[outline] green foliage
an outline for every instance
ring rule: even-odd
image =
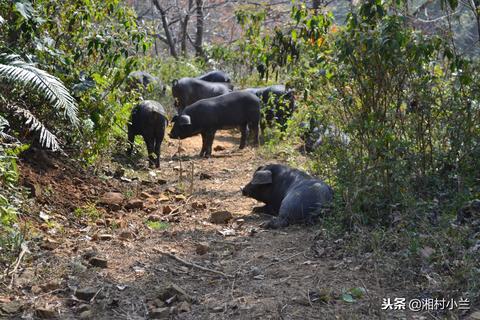
[[[22,202],[22,196],[18,187],[16,186],[19,176],[17,165],[17,156],[21,151],[25,150],[27,146],[8,147],[2,144],[0,147],[0,263],[10,262],[11,256],[19,247],[22,241],[22,237],[15,226],[18,222],[19,209]]]
[[[168,223],[159,221],[147,221],[146,224],[151,229],[159,231],[168,229],[169,225]]]
[[[69,120],[73,125],[77,125],[78,121],[77,114],[77,107],[73,97],[69,93],[63,84],[55,77],[40,69],[36,68],[33,64],[24,62],[16,55],[10,55],[0,54],[0,78],[14,86],[22,86],[37,92],[45,98],[55,109],[63,111],[65,118]],[[1,111],[12,113],[25,120],[25,126],[28,126],[30,131],[34,132],[38,132],[40,144],[55,151],[61,149],[56,136],[51,132],[28,109],[18,106],[13,97],[6,98],[2,96],[3,107]],[[6,120],[0,115],[0,119]]]
[[[50,0],[31,2],[26,0],[20,2],[0,2],[0,15],[6,19],[6,23],[1,24],[0,51],[8,52],[15,51],[23,56],[28,56],[35,60],[45,70],[61,79],[67,87],[72,88],[78,103],[78,120],[80,132],[75,131],[70,124],[54,123],[54,119],[44,104],[36,104],[35,114],[44,116],[51,121],[41,122],[47,126],[52,122],[56,130],[55,134],[79,149],[88,163],[92,163],[105,153],[110,151],[109,147],[118,135],[125,135],[123,128],[128,120],[129,110],[138,98],[138,94],[131,92],[125,93],[124,80],[129,73],[135,70],[138,64],[138,53],[147,51],[151,44],[145,40],[145,32],[138,28],[133,10],[121,4],[120,0],[94,1],[67,1],[62,3],[62,10],[58,10],[58,3]],[[46,78],[46,74],[36,72],[29,64],[22,63],[11,67],[2,74],[13,75],[16,71],[24,81],[33,76],[25,72],[31,71]],[[29,119],[34,126],[39,125],[32,114],[21,110],[21,114]],[[56,79],[52,75],[47,83],[52,91],[59,88],[50,84]],[[64,108],[68,117],[72,120],[72,108],[68,109]],[[56,106],[62,108],[61,100],[55,100]],[[53,146],[58,146],[57,140],[49,140]],[[50,93],[36,83],[32,83],[45,92]],[[36,98],[32,97],[25,97],[32,102]],[[43,138],[50,136],[46,130]],[[47,95],[48,100],[53,99]],[[18,67],[14,72],[13,67]]]
[[[473,301],[479,297],[479,286],[476,280],[478,260],[470,249],[476,243],[470,227],[457,229],[451,226],[453,216],[466,200],[478,198],[480,191],[479,177],[480,131],[479,61],[459,56],[451,45],[451,40],[424,34],[416,30],[385,1],[367,1],[350,13],[344,26],[336,26],[330,13],[316,14],[300,5],[292,9],[292,22],[281,29],[275,29],[269,34],[246,15],[242,14],[246,38],[240,45],[246,55],[243,62],[254,65],[268,61],[268,72],[281,74],[279,82],[288,83],[296,89],[298,110],[291,120],[285,135],[267,130],[266,150],[282,156],[289,162],[294,158],[292,148],[302,142],[300,138],[311,120],[317,125],[339,133],[331,138],[325,139],[313,153],[308,155],[306,163],[295,162],[296,167],[306,167],[333,186],[336,194],[333,214],[324,220],[323,224],[343,238],[349,230],[352,250],[361,254],[369,252],[382,262],[379,268],[390,274],[402,270],[419,270],[426,262],[444,278],[438,281],[445,291],[461,296],[462,289]],[[446,256],[449,265],[458,264],[455,275],[445,271]],[[345,301],[354,302],[356,293],[349,291],[342,296]],[[411,279],[412,274],[405,272],[397,280]],[[434,248],[434,254],[427,256],[426,247]],[[348,142],[342,141],[343,136],[348,137]],[[441,247],[447,241],[450,245]]]
[[[103,216],[103,213],[96,208],[94,204],[86,204],[85,206],[79,207],[74,210],[74,213],[75,217],[80,218],[86,218],[94,222]]]

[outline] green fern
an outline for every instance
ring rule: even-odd
[[[58,109],[64,111],[64,115],[72,124],[76,125],[78,124],[77,107],[75,100],[70,94],[66,88],[59,79],[51,75],[45,71],[37,68],[32,63],[28,63],[20,59],[19,55],[10,55],[0,54],[0,77],[10,82],[18,84],[22,84],[26,87],[29,87],[41,94]]]
[[[18,141],[16,138],[11,136],[4,132],[5,130],[9,125],[9,123],[7,119],[0,115],[0,139],[3,141],[9,142],[13,142],[17,143]]]
[[[77,114],[78,109],[75,100],[70,94],[67,89],[59,79],[43,70],[37,68],[34,64],[23,61],[18,55],[12,55],[0,54],[0,78],[6,82],[16,85],[21,85],[27,89],[36,91],[52,104],[54,108],[62,112],[65,118],[69,121],[76,127],[79,121]],[[15,104],[9,103],[3,98],[2,104],[9,111],[25,119],[25,124],[28,125],[30,130],[39,132],[39,139],[42,146],[56,150],[60,149],[59,142],[55,135],[48,130],[30,111]],[[1,137],[5,137],[2,127],[0,129]]]
[[[29,126],[29,130],[39,132],[39,141],[41,145],[54,151],[60,150],[61,149],[56,136],[47,129],[29,110],[19,107],[15,105],[10,105],[8,108],[14,113],[19,116],[25,119],[25,124]]]

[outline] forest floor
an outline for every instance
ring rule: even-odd
[[[245,185],[259,165],[280,160],[265,160],[253,149],[238,150],[238,134],[222,131],[217,133],[213,158],[205,159],[197,157],[201,144],[201,137],[195,137],[182,141],[180,149],[177,141],[165,142],[160,170],[148,169],[144,160],[133,169],[122,170],[126,161],[120,154],[105,172],[95,175],[58,158],[45,158],[42,153],[30,155],[21,161],[20,168],[23,185],[32,190],[27,214],[22,216],[22,228],[28,231],[25,249],[9,271],[8,283],[3,283],[0,290],[0,318],[13,319],[57,318],[62,319],[428,319],[423,314],[403,311],[381,311],[382,298],[404,297],[408,295],[370,266],[376,265],[369,254],[351,257],[344,252],[348,239],[331,239],[321,225],[309,226],[298,225],[279,230],[264,230],[260,226],[269,216],[252,213],[252,208],[260,203],[241,196],[240,187]]]

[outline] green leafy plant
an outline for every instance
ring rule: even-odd
[[[12,86],[21,86],[34,91],[42,96],[56,109],[63,112],[65,118],[71,122],[75,127],[78,124],[77,111],[77,106],[74,99],[59,79],[38,68],[33,63],[28,63],[20,59],[19,55],[10,55],[0,54],[0,76],[4,81]],[[39,133],[39,141],[41,145],[54,150],[58,150],[60,146],[55,135],[49,131],[37,117],[29,110],[20,106],[10,98],[8,100],[2,95],[3,105],[1,111],[15,114],[17,116],[25,120],[24,124],[32,131]],[[0,119],[4,124],[6,120],[0,114]]]
[[[165,230],[169,228],[169,224],[165,222],[157,221],[147,221],[146,224],[148,227],[154,230],[161,231],[161,230]]]

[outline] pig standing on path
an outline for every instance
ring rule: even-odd
[[[158,102],[150,100],[147,100],[140,103],[133,108],[131,114],[131,122],[128,126],[128,138],[130,145],[128,152],[128,156],[132,154],[134,140],[136,135],[142,135],[147,147],[149,160],[153,164],[158,168],[160,159],[160,152],[161,144],[163,140],[166,126],[168,122],[166,116],[163,106]],[[156,160],[153,156],[152,153],[156,153]]]
[[[265,203],[267,205],[256,210],[269,214],[277,216],[263,226],[267,228],[278,228],[285,227],[291,224],[305,222],[311,224],[321,211],[322,207],[331,202],[333,198],[333,190],[321,180],[313,177],[302,171],[278,164],[270,164],[268,165],[259,167],[254,174],[253,178],[242,190],[243,195]]]
[[[202,134],[202,147],[200,155],[207,157],[211,155],[214,137],[217,130],[235,127],[240,127],[241,134],[240,149],[244,148],[246,144],[248,129],[252,130],[254,137],[254,145],[258,145],[258,130],[260,115],[260,100],[254,95],[250,93],[242,91],[236,91],[217,97],[201,100],[185,108],[182,113],[171,120],[174,124],[169,137],[176,139],[184,139],[198,134]]]

